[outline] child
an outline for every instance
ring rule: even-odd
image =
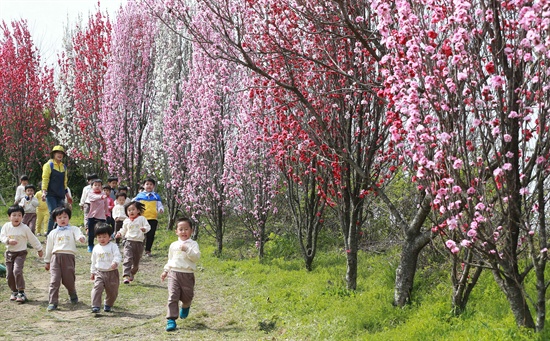
[[[83,224],[84,222],[84,226],[87,226],[87,221],[86,217],[89,211],[89,201],[87,200],[87,196],[88,194],[91,190],[92,184],[92,180],[94,180],[98,178],[97,174],[93,173],[94,174],[88,174],[87,177],[87,183],[88,183],[83,189],[82,194],[79,205],[82,211],[83,211],[84,219]]]
[[[146,237],[145,252],[148,257],[151,257],[151,250],[153,243],[155,235],[156,230],[158,225],[157,215],[164,212],[164,208],[162,204],[160,196],[155,192],[153,191],[155,187],[156,181],[152,178],[147,178],[143,183],[144,191],[139,193],[134,199],[134,201],[138,201],[145,205],[145,213],[144,215],[148,222],[151,227],[150,231],[147,233]]]
[[[125,212],[125,206],[127,197],[125,193],[119,192],[117,195],[115,206],[113,208],[112,213],[112,217],[115,222],[115,235],[122,227],[124,220],[128,218]],[[120,242],[121,238],[116,238],[117,246]]]
[[[63,284],[68,291],[71,303],[76,304],[78,300],[75,283],[75,271],[76,239],[81,243],[85,243],[85,238],[78,227],[69,225],[72,212],[68,207],[59,207],[53,210],[51,217],[57,224],[57,228],[51,231],[47,236],[46,254],[44,258],[45,264],[45,270],[50,271],[49,302],[47,309],[49,311],[57,309],[60,284]]]
[[[113,218],[112,217],[112,210],[114,207],[115,203],[114,199],[111,198],[111,195],[112,191],[110,186],[108,185],[103,185],[103,193],[105,194],[107,202],[108,202],[108,209],[106,212],[106,222],[111,226],[113,231],[114,231],[115,227],[115,223]]]
[[[147,220],[142,216],[144,209],[144,205],[139,202],[132,201],[125,206],[125,212],[128,218],[124,220],[122,228],[116,235],[116,238],[125,238],[124,249],[123,271],[124,284],[128,284],[134,280],[134,275],[139,271],[139,264],[143,251],[145,235],[151,228]]]
[[[87,217],[88,243],[88,252],[92,252],[94,245],[94,231],[96,223],[106,221],[106,215],[109,209],[108,206],[108,201],[106,195],[102,191],[102,181],[99,179],[93,179],[92,182],[92,187],[91,191],[87,195],[87,199],[90,204],[89,211]]]
[[[0,242],[7,245],[5,253],[5,260],[7,271],[7,281],[12,293],[10,297],[10,301],[15,301],[20,303],[24,303],[28,300],[25,294],[25,281],[23,275],[24,262],[27,256],[27,243],[30,243],[33,248],[37,250],[39,258],[43,256],[42,246],[40,242],[27,225],[22,223],[24,212],[23,206],[15,205],[9,207],[7,212],[10,222],[5,223],[0,231]]]
[[[50,216],[46,202],[42,200],[43,193],[40,189],[35,196],[39,203],[36,212],[37,217],[36,222],[36,230],[38,236],[46,235],[48,222]],[[41,189],[42,185],[40,181],[37,187]]]
[[[118,182],[118,177],[114,176],[110,176],[107,180],[107,184],[111,189],[110,197],[114,202],[116,199],[117,190]]]
[[[90,279],[95,282],[91,293],[92,313],[99,313],[100,309],[101,301],[103,290],[105,290],[106,296],[104,303],[104,311],[109,313],[118,295],[119,281],[120,281],[118,267],[122,259],[118,246],[111,242],[110,239],[112,232],[112,228],[108,223],[100,223],[96,224],[94,233],[98,242],[93,249],[91,259],[91,265],[90,270],[91,274]]]
[[[178,240],[172,243],[169,248],[168,261],[161,276],[162,282],[168,276],[168,289],[167,322],[166,331],[171,331],[176,329],[176,320],[178,316],[179,301],[183,302],[179,313],[179,317],[184,319],[188,316],[194,293],[195,278],[193,273],[196,269],[196,264],[200,257],[200,253],[198,243],[190,238],[193,232],[193,227],[191,219],[184,217],[177,219],[176,232]]]
[[[25,196],[25,186],[27,186],[29,182],[29,179],[27,175],[21,175],[20,179],[20,185],[17,187],[14,202],[15,205],[18,205],[23,197]]]
[[[34,185],[30,184],[25,186],[25,196],[20,200],[19,205],[24,208],[24,214],[22,223],[28,226],[34,234],[36,234],[35,229],[36,231],[36,224],[37,216],[36,212],[39,205],[38,199],[34,195],[36,189]]]
[[[122,193],[126,195],[126,200],[124,204],[127,204],[132,201],[130,200],[132,199],[128,198],[128,187],[126,186],[119,186],[118,189],[117,194],[122,194]]]

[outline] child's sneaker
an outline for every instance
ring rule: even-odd
[[[57,309],[57,305],[55,304],[49,304],[47,308],[47,311],[52,311]]]
[[[100,308],[98,307],[92,307],[92,308],[91,312],[93,313],[97,313],[96,314],[100,312]]]
[[[72,294],[70,294],[70,302],[73,304],[77,304],[79,302],[78,297],[76,293]]]
[[[92,246],[88,246],[87,251],[89,253],[91,253],[93,251],[93,247]]]
[[[124,277],[123,283],[126,284],[130,284],[130,280],[129,277]]]
[[[18,293],[19,292],[12,292],[12,294],[10,296],[10,301],[16,301]]]
[[[27,297],[26,297],[25,293],[18,293],[16,298],[16,302],[20,303],[24,303],[28,301]]]
[[[184,319],[188,317],[190,309],[190,307],[184,308],[182,307],[180,310],[179,315],[181,319]]]
[[[104,311],[107,312],[111,312],[111,307],[107,305],[104,305]]]
[[[176,329],[176,323],[174,319],[169,319],[167,320],[166,331],[172,331]]]

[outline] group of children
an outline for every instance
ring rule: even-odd
[[[130,284],[139,269],[139,264],[143,253],[150,255],[157,223],[157,213],[162,213],[163,209],[159,196],[154,191],[155,181],[149,177],[143,184],[144,191],[139,193],[133,200],[129,200],[121,187],[115,197],[116,205],[110,195],[110,188],[103,188],[102,181],[91,175],[88,179],[90,187],[84,189],[81,204],[85,214],[88,240],[88,251],[91,255],[90,277],[94,282],[91,294],[91,313],[100,313],[103,290],[106,295],[103,305],[104,312],[110,312],[117,298],[120,280],[118,268],[121,262],[123,266],[123,284]],[[35,200],[39,201],[30,190],[25,189],[25,196],[19,199],[20,204],[8,208],[9,223],[4,224],[0,232],[0,242],[7,245],[5,255],[8,285],[12,292],[10,300],[22,303],[27,301],[23,271],[24,262],[27,255],[27,244],[31,245],[38,253],[39,258],[44,256],[45,269],[50,271],[49,300],[47,311],[57,310],[59,302],[59,291],[61,284],[67,289],[71,303],[78,303],[75,279],[77,242],[86,243],[86,239],[79,227],[70,225],[72,210],[65,206],[56,208],[50,213],[56,227],[47,234],[45,255],[42,245],[29,225],[25,223],[28,214],[32,217],[32,212],[27,213],[26,205],[37,207]],[[161,275],[162,282],[168,277],[167,331],[176,330],[176,318],[186,318],[193,298],[196,264],[200,257],[199,245],[191,239],[194,224],[190,218],[179,218],[176,225],[176,234],[179,239],[170,245],[167,262]],[[123,239],[123,256],[121,255],[118,244]],[[178,314],[179,300],[182,306]],[[94,246],[94,238],[98,242]]]

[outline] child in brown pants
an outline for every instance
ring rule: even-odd
[[[57,228],[53,229],[48,235],[47,239],[46,252],[44,259],[45,263],[45,269],[50,271],[49,304],[47,308],[48,311],[56,310],[58,306],[58,300],[60,285],[63,284],[68,291],[70,298],[72,304],[78,303],[78,299],[75,282],[75,256],[77,251],[76,244],[77,239],[81,243],[85,243],[86,239],[78,227],[69,225],[72,211],[66,207],[58,207],[52,211],[51,219],[57,223]]]

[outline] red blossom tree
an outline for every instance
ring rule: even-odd
[[[3,21],[1,27],[2,34],[0,41],[0,153],[8,162],[11,175],[15,183],[21,174],[30,174],[41,165],[50,148],[49,120],[53,112],[53,105],[56,94],[53,81],[53,69],[47,67],[41,68],[39,52],[34,45],[25,20],[11,22],[10,26]]]

